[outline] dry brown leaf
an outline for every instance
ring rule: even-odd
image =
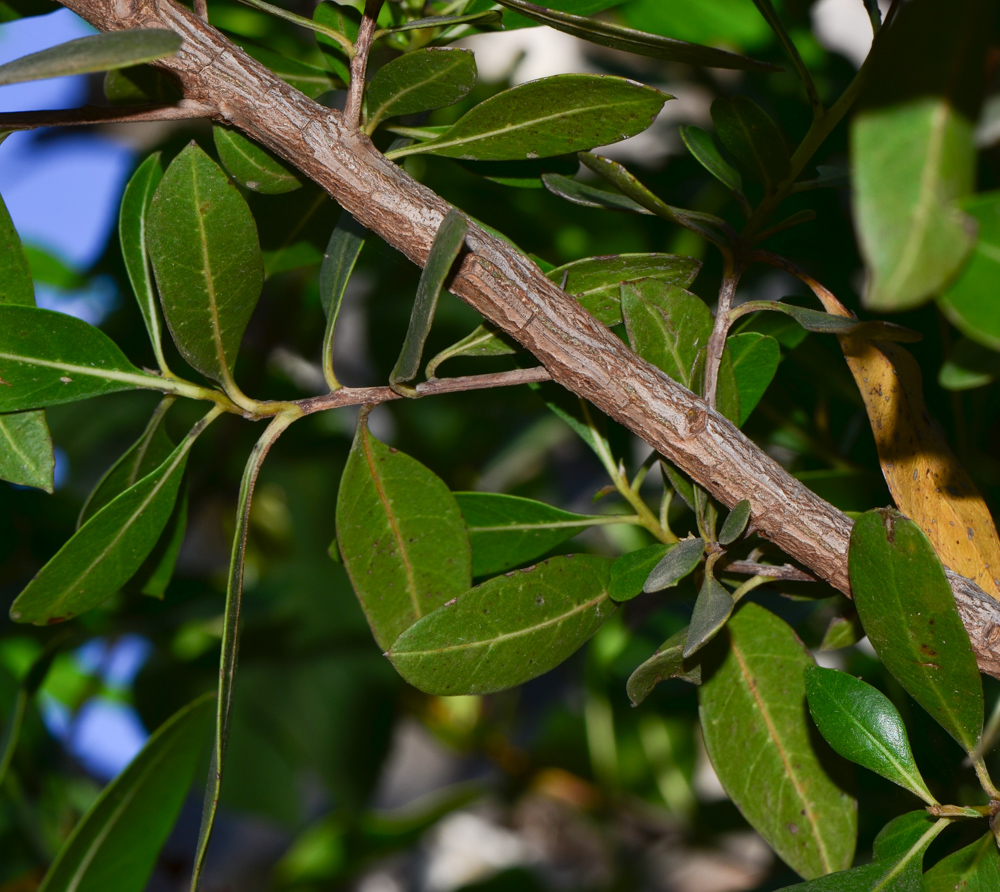
[[[898,509],[920,525],[933,545],[943,564],[972,580],[994,599],[1000,601],[1000,538],[984,500],[951,449],[942,430],[929,415],[922,395],[922,378],[918,364],[909,352],[893,343],[867,340],[855,335],[838,336],[845,358],[863,399],[872,428],[884,477]],[[829,314],[853,316],[827,289],[797,269],[795,273],[812,288]]]

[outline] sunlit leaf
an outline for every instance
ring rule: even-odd
[[[148,218],[148,247],[167,324],[182,356],[198,371],[223,383],[232,385],[232,370],[241,340],[263,286],[263,265],[255,222],[246,201],[223,171],[193,142],[172,161],[155,192]]]
[[[387,656],[406,680],[423,691],[440,695],[491,693],[515,686],[544,673],[563,662],[597,631],[616,608],[607,595],[611,559],[592,555],[566,555],[495,578],[477,586],[407,629],[394,643]]]
[[[138,29],[98,34],[84,37],[19,58],[0,66],[0,85],[71,75],[75,75],[126,67],[171,56],[179,50],[182,40],[180,35],[169,29]]]
[[[842,756],[880,775],[910,791],[929,804],[934,804],[935,800],[928,790],[914,760],[904,724],[896,708],[881,692],[853,676],[839,670],[814,667],[806,670],[806,692],[810,713],[827,742]]]
[[[475,106],[439,138],[387,153],[394,159],[419,152],[475,160],[514,160],[556,156],[617,142],[641,132],[650,126],[664,104],[672,96],[623,78],[597,75],[567,74],[540,79],[506,90]]]
[[[366,419],[362,418],[342,477],[337,504],[337,537],[344,563],[378,644],[386,651],[404,629],[468,589],[471,583],[471,552],[462,514],[452,494],[438,477],[414,459],[377,441],[369,432]]]
[[[904,689],[970,753],[976,748],[983,728],[983,695],[981,678],[969,638],[956,608],[952,590],[931,543],[914,522],[891,509],[870,510],[854,523],[849,552],[849,568],[852,591],[861,621],[871,643],[888,670],[897,678]]]
[[[854,853],[857,822],[856,804],[852,797],[846,763],[840,763],[844,776],[833,777],[827,772],[834,767],[828,754],[817,752],[805,707],[805,669],[814,664],[809,654],[788,624],[755,603],[744,603],[729,621],[718,645],[722,663],[710,668],[703,663],[703,681],[698,690],[701,721],[706,748],[723,787],[746,818],[786,863],[807,879],[849,867]]]
[[[204,749],[213,711],[214,697],[207,694],[183,708],[157,729],[140,752],[120,775],[108,785],[76,826],[43,880],[38,892],[95,892],[102,889],[120,892],[141,892],[145,889],[160,852],[178,816]]]
[[[702,676],[700,663],[691,661],[686,664],[682,656],[682,652],[689,630],[685,628],[676,633],[659,647],[653,655],[634,670],[627,682],[626,689],[633,706],[638,706],[647,698],[657,684],[673,678],[678,678],[696,685],[701,684]]]
[[[250,190],[264,194],[283,194],[300,188],[302,184],[300,178],[288,165],[273,154],[235,129],[214,125],[213,130],[213,140],[221,162],[235,180]]]

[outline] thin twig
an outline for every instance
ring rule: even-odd
[[[194,12],[207,23],[209,21],[208,12],[207,0],[193,0],[192,7]]]
[[[426,396],[549,381],[551,377],[547,369],[540,366],[527,369],[517,369],[505,372],[429,380],[416,386],[417,396]],[[295,403],[306,415],[339,407],[367,404],[375,404],[403,398],[388,386],[355,388],[343,387],[329,394],[299,401]]]
[[[751,576],[764,576],[775,580],[790,581],[813,582],[819,581],[818,577],[806,571],[788,564],[780,565],[771,565],[748,560],[729,562],[720,568],[720,573],[728,573]]]
[[[354,45],[355,53],[350,65],[350,82],[344,112],[345,119],[351,126],[360,128],[367,64],[376,29],[378,15],[385,0],[366,0],[365,11],[361,22],[357,39]]]
[[[73,109],[14,112],[0,113],[0,130],[27,130],[56,126],[77,126],[119,123],[135,123],[184,120],[202,118],[214,118],[217,114],[217,108],[212,104],[185,99],[175,104],[167,106],[120,107],[88,106]]]
[[[727,257],[725,261],[725,268],[719,295],[714,326],[708,341],[705,366],[704,399],[714,409],[716,404],[719,369],[722,361],[725,344],[731,322],[730,311],[742,271],[742,265],[739,261],[733,262]]]

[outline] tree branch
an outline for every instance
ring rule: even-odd
[[[846,558],[852,521],[789,474],[730,423],[681,386],[634,354],[624,343],[548,279],[529,258],[471,223],[466,242],[469,252],[454,277],[451,290],[536,356],[556,381],[587,400],[634,432],[727,506],[748,498],[756,531],[843,592],[850,593]],[[122,0],[113,4],[96,0],[63,0],[65,5],[104,31],[146,27],[172,28],[185,38],[179,54],[157,64],[178,76],[188,99],[217,105],[221,117],[299,168],[364,225],[420,266],[424,265],[437,229],[450,206],[379,153],[371,141],[340,114],[323,107],[291,88],[187,9],[169,0]],[[967,579],[950,574],[956,599],[982,670],[1000,677],[1000,657],[993,649],[1000,637],[1000,606]]]
[[[182,100],[175,104],[167,106],[116,107],[96,106],[85,106],[73,109],[14,112],[0,113],[0,130],[26,130],[55,126],[75,126],[120,123],[131,123],[171,121],[214,117],[217,108],[208,103]]]

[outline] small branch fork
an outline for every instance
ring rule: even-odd
[[[357,128],[361,127],[363,98],[368,59],[377,26],[378,15],[385,0],[366,0],[365,11],[361,22],[357,39],[354,46],[355,52],[350,64],[350,82],[344,112],[344,116],[349,125]]]

